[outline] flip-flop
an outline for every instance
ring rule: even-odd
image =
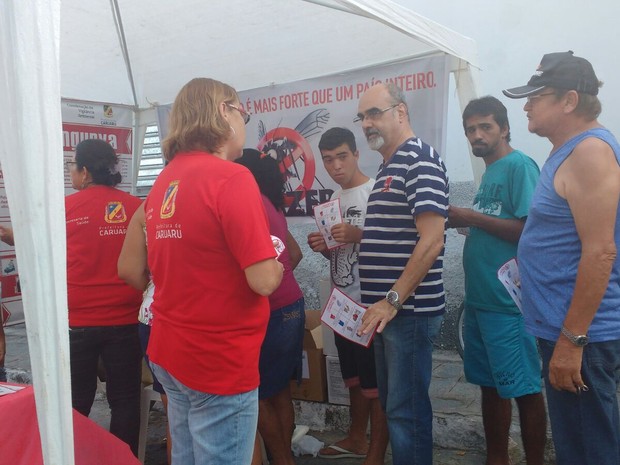
[[[328,449],[332,449],[338,452],[338,454],[323,454],[319,453],[318,455],[320,458],[329,459],[352,458],[365,458],[367,454],[357,454],[334,444],[326,447]]]

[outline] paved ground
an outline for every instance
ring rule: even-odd
[[[145,465],[166,465],[165,448],[165,441],[162,439],[164,430],[160,428],[160,422],[163,416],[160,411],[153,411],[151,415],[150,425],[149,442],[147,446]],[[485,455],[479,451],[446,449],[436,447],[434,451],[434,465],[480,465],[484,464]],[[347,459],[343,458],[336,460],[324,459],[307,455],[295,457],[296,465],[361,465],[362,459]],[[341,438],[342,434],[340,431],[310,431],[308,434],[326,443],[332,443]],[[386,461],[386,465],[392,465],[391,457],[388,450]],[[514,465],[524,464],[525,462],[514,462]]]
[[[431,389],[434,417],[435,465],[444,465],[460,464],[467,465],[480,464],[484,462],[484,442],[481,421],[478,388],[465,382],[460,358],[455,352],[444,350],[436,350],[434,355],[433,374]],[[348,407],[323,403],[305,402],[295,401],[297,423],[311,426],[309,434],[328,444],[342,438],[348,422]],[[10,379],[16,382],[27,383],[31,382],[28,349],[24,324],[6,328],[7,344],[6,364]],[[151,412],[149,424],[146,465],[165,465],[165,417],[161,409],[161,404],[155,403]],[[102,393],[96,400],[91,417],[106,428],[109,421],[109,414],[105,398]],[[335,461],[306,456],[297,458],[298,465],[316,465]],[[525,463],[520,448],[515,442],[511,448],[514,465]],[[339,459],[336,463],[340,465],[360,464],[362,460],[352,459]],[[515,420],[510,436],[517,441],[519,436],[518,424]],[[386,463],[391,463],[389,454]]]

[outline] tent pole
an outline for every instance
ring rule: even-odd
[[[119,42],[122,52],[133,97],[135,107],[139,109],[139,104],[136,92],[135,83],[130,60],[123,26],[120,11],[117,0],[110,0],[110,2],[119,40]]]

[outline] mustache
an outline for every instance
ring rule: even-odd
[[[379,130],[375,128],[368,128],[370,129],[366,129],[365,132],[366,137],[368,137],[372,135],[376,135],[380,136],[381,134]]]

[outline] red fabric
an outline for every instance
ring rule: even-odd
[[[0,451],[0,464],[21,465],[43,465],[42,451],[34,398],[34,389],[30,386],[14,394],[0,396]],[[76,465],[140,465],[139,461],[131,452],[128,445],[86,417],[73,410],[74,445]]]
[[[284,272],[281,284],[269,297],[271,312],[292,304],[304,296],[295,278],[291,264],[289,250],[287,246],[278,258],[284,267]],[[269,199],[265,195],[261,195],[268,219],[270,234],[279,238],[286,244],[288,232],[287,222],[283,212],[276,209]]]
[[[125,236],[127,226],[133,214],[140,204],[141,200],[127,193],[111,187],[96,185],[68,196],[65,200],[67,239],[67,270],[69,325],[73,327],[84,326],[100,326],[123,325],[137,323],[137,316],[143,294],[129,286],[119,279],[117,273],[117,262]]]
[[[227,395],[245,392],[256,388],[259,382],[258,358],[269,315],[268,299],[253,292],[248,285],[243,270],[253,264],[275,256],[259,191],[254,179],[246,168],[203,152],[179,153],[158,177],[145,203],[149,267],[155,286],[152,330],[148,350],[151,360],[164,368],[181,382],[192,389],[213,394]]]

